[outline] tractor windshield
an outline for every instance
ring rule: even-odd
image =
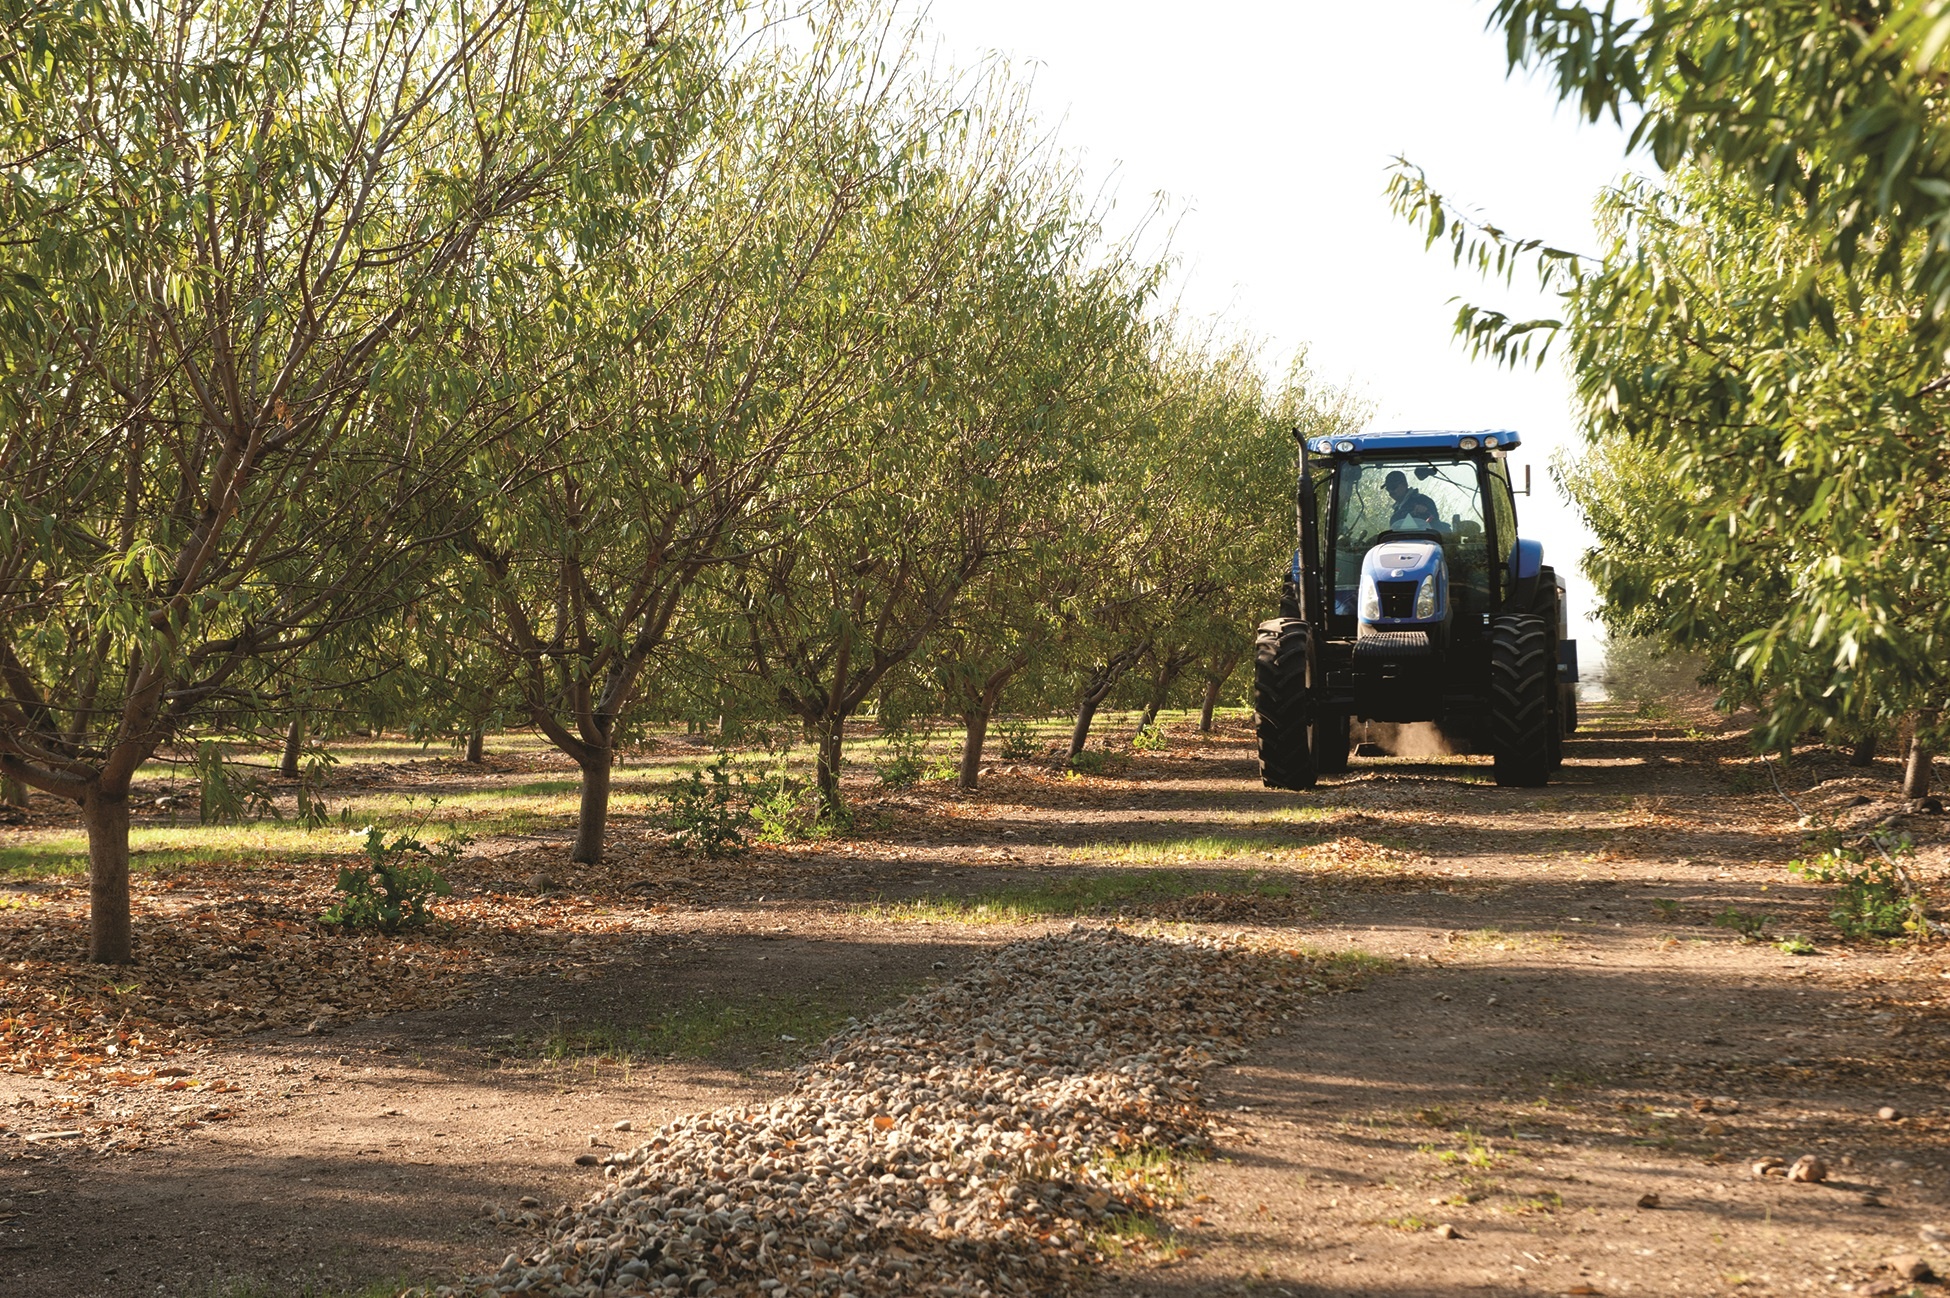
[[[1488,551],[1485,536],[1482,476],[1476,460],[1408,455],[1397,458],[1341,462],[1337,467],[1333,522],[1334,612],[1351,615],[1364,555],[1385,535],[1414,535],[1443,544],[1457,613],[1463,614],[1488,608]]]

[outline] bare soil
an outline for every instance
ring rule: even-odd
[[[98,971],[52,959],[37,943],[71,930],[83,899],[66,883],[4,890],[38,904],[0,911],[0,1018],[63,988],[89,1015],[44,1020],[74,1048],[0,1080],[0,1291],[41,1296],[329,1292],[489,1269],[534,1233],[519,1215],[577,1199],[602,1182],[590,1161],[677,1114],[778,1094],[812,1035],[891,1003],[1003,942],[1067,921],[973,924],[884,902],[1030,891],[1111,871],[1180,881],[1103,907],[1134,924],[1238,932],[1387,960],[1358,990],[1323,996],[1208,1085],[1222,1136],[1152,1240],[1110,1250],[1102,1293],[1347,1295],[1908,1292],[1887,1258],[1905,1252],[1950,1271],[1950,1131],[1943,1026],[1950,999],[1950,948],[1843,939],[1826,917],[1833,891],[1787,871],[1825,824],[1848,835],[1876,822],[1917,839],[1913,870],[1936,886],[1947,873],[1943,816],[1897,816],[1894,762],[1861,772],[1814,748],[1795,755],[1779,796],[1736,725],[1699,716],[1656,724],[1600,707],[1549,790],[1496,790],[1476,759],[1366,761],[1307,795],[1261,789],[1244,726],[1175,742],[1112,776],[1069,779],[1039,763],[993,769],[981,794],[858,792],[866,827],[853,839],[762,850],[739,864],[687,862],[628,825],[603,869],[570,867],[564,835],[482,844],[458,880],[454,930],[424,942],[317,955],[332,940],[304,924],[324,894],[296,872],[220,873],[144,893],[144,906],[176,905],[220,955],[246,930],[283,971],[111,1057]],[[408,962],[392,974],[411,1009],[386,1015],[386,987],[334,997],[381,961]],[[1753,1174],[1756,1161],[1810,1154],[1828,1166],[1816,1185]],[[701,1023],[702,1056],[662,1052],[672,1022]],[[180,945],[184,983],[239,975]],[[1763,942],[1713,920],[1766,915]],[[421,783],[489,778],[442,770],[398,774]],[[1798,931],[1816,952],[1788,955],[1777,942]]]

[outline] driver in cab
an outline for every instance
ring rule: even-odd
[[[1390,525],[1391,530],[1426,531],[1440,533],[1450,530],[1442,523],[1435,503],[1426,495],[1409,487],[1406,475],[1398,469],[1388,473],[1384,481],[1384,488],[1395,503]]]

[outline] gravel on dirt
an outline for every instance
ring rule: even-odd
[[[804,1295],[1059,1293],[1080,1285],[1100,1255],[1100,1235],[1157,1207],[1154,1176],[1161,1162],[1208,1145],[1210,1123],[1198,1099],[1203,1071],[1243,1055],[1243,1043],[1319,983],[1305,954],[1217,938],[1174,939],[1078,926],[1066,933],[1011,944],[963,975],[839,1036],[799,1073],[792,1092],[764,1108],[721,1109],[669,1123],[636,1148],[609,1156],[603,1172],[614,1184],[548,1219],[526,1214],[547,1233],[531,1252],[511,1254],[495,1274],[419,1292],[422,1296],[532,1294],[561,1298],[658,1292],[792,1297]]]

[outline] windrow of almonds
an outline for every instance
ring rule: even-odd
[[[578,1207],[560,1209],[531,1254],[511,1254],[495,1274],[419,1292],[421,1296],[533,1294],[559,1298],[639,1294],[802,1296],[1056,1294],[1078,1285],[1098,1258],[1097,1241],[1157,1206],[1155,1172],[1173,1154],[1205,1146],[1209,1128],[1198,1098],[1202,1070],[1241,1054],[1241,1045],[1318,983],[1300,953],[1257,950],[1231,940],[1164,938],[1083,928],[1007,946],[970,972],[834,1039],[785,1097],[763,1109],[724,1109],[676,1121],[602,1168],[611,1185]]]

